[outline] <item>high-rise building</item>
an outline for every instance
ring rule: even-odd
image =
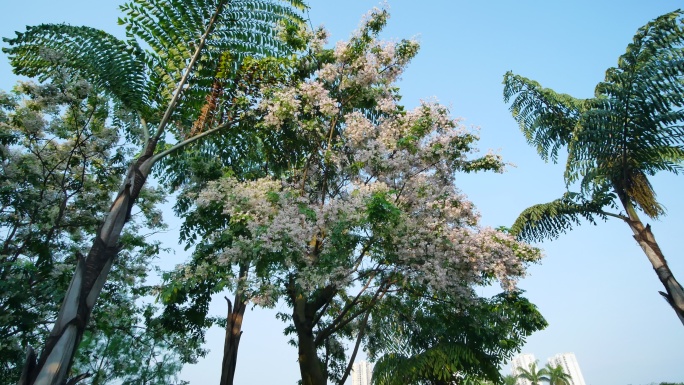
[[[517,377],[520,373],[521,369],[530,370],[531,364],[535,363],[536,360],[533,354],[519,354],[512,359],[512,374]],[[531,385],[531,382],[529,380],[518,378],[516,385]]]
[[[549,364],[553,366],[557,366],[559,365],[563,368],[564,372],[570,375],[570,385],[586,385],[578,364],[577,360],[574,353],[564,353],[562,354],[558,354],[548,360]]]
[[[373,365],[368,362],[364,361],[360,361],[353,364],[351,373],[352,381],[352,385],[371,385],[372,374],[373,370]]]

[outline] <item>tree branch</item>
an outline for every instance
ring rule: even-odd
[[[629,221],[629,218],[626,216],[621,215],[603,211],[599,211],[600,214],[611,217],[615,218],[620,219],[627,222]]]
[[[375,305],[378,299],[383,297],[391,283],[387,281],[378,287],[378,289],[369,302],[358,311],[348,316],[348,318],[344,320],[339,316],[326,328],[321,331],[314,341],[318,346],[321,342],[347,325],[352,321]],[[348,313],[352,306],[348,305],[344,312],[345,316]]]
[[[145,119],[141,116],[140,117],[141,127],[143,132],[144,140],[144,144],[146,145],[149,143],[150,139],[150,132]]]
[[[163,134],[165,129],[176,106],[193,68],[200,57],[203,49],[217,19],[226,4],[227,0],[219,1],[219,2],[199,42],[191,60],[187,67],[185,72],[180,81],[158,126],[157,130],[153,139],[154,143],[158,142]]]
[[[181,142],[176,144],[170,148],[159,153],[153,156],[149,161],[153,164],[155,163],[167,155],[180,149],[200,139],[227,127],[231,126],[235,122],[228,122],[230,123],[225,123],[214,128],[206,131],[202,133],[187,139]]]
[[[369,287],[372,280],[375,276],[373,273],[369,278],[365,285],[361,289],[354,299],[346,304],[344,309],[340,313],[332,322],[329,328],[333,325],[341,320],[349,311],[353,306],[357,304],[359,299]],[[323,317],[324,313],[322,311],[315,319],[316,321],[314,325]],[[322,330],[322,334],[326,332],[327,328]]]
[[[343,378],[342,376],[341,380],[337,383],[343,385],[348,377],[350,373],[362,339],[365,334],[365,328],[367,325],[368,319],[371,313],[369,308],[360,324],[358,334],[354,349],[344,373]],[[374,298],[374,300],[377,299],[378,292]]]

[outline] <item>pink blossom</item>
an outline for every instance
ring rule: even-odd
[[[225,178],[208,186],[198,197],[198,205],[220,200],[232,223],[246,230],[220,256],[222,262],[228,265],[240,260],[263,260],[273,264],[268,277],[254,284],[254,303],[269,304],[277,295],[270,289],[287,277],[294,277],[297,285],[307,292],[331,285],[341,289],[358,284],[363,270],[384,269],[403,279],[423,283],[436,292],[441,291],[465,298],[472,296],[471,286],[487,284],[494,278],[507,290],[512,290],[517,280],[525,274],[525,264],[540,258],[539,251],[503,233],[479,224],[480,217],[473,204],[454,184],[456,173],[481,162],[500,170],[504,167],[498,154],[491,153],[474,160],[470,144],[477,136],[451,115],[450,110],[435,100],[423,101],[415,109],[406,111],[397,108],[396,81],[419,46],[416,41],[384,42],[370,40],[361,53],[351,49],[353,41],[336,43],[333,63],[326,63],[310,78],[301,80],[292,86],[265,90],[260,106],[264,124],[279,127],[287,120],[292,122],[296,134],[310,142],[306,169],[293,170],[286,181],[265,178],[249,181]],[[374,107],[350,105],[353,91],[372,99]],[[315,52],[326,34],[317,31],[311,43]],[[383,198],[381,214],[373,214],[370,208],[379,198]],[[375,11],[368,19],[387,17]],[[365,33],[366,21],[356,36]]]

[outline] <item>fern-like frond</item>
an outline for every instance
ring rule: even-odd
[[[597,97],[589,102],[590,106],[582,116],[570,147],[566,175],[569,184],[579,179],[585,187],[608,180],[626,191],[632,200],[650,217],[656,217],[663,212],[655,200],[655,195],[645,177],[658,171],[665,170],[677,173],[681,169],[684,158],[684,59],[684,29],[682,25],[682,12],[678,10],[655,19],[639,29],[623,55],[619,58],[617,67],[607,69],[605,80],[597,85],[595,92]]]
[[[606,70],[605,80],[596,86],[594,99],[579,100],[541,88],[537,82],[509,73],[505,76],[504,99],[514,98],[510,109],[530,143],[535,145],[542,158],[555,160],[559,149],[567,145],[568,155],[565,172],[565,179],[568,186],[580,181],[582,195],[591,196],[597,187],[611,186],[617,193],[624,194],[647,215],[654,218],[664,213],[647,178],[659,171],[681,172],[684,161],[684,12],[678,10],[657,18],[639,29],[615,67]],[[547,223],[552,238],[569,228],[573,220]],[[536,210],[556,208],[562,202],[558,201],[553,206],[541,205]]]
[[[408,290],[410,294],[401,298],[393,296],[384,300],[375,311],[369,325],[367,346],[369,358],[373,360],[378,359],[374,369],[373,384],[432,384],[461,383],[462,378],[480,378],[496,382],[500,381],[499,365],[511,358],[530,334],[548,325],[534,305],[516,292],[503,293],[488,299],[481,298],[465,304],[460,300],[424,290],[423,286],[418,285]]]
[[[537,82],[509,72],[504,75],[504,99],[507,103],[513,97],[510,109],[514,117],[527,139],[528,143],[535,145],[540,156],[545,160],[557,161],[558,151],[569,143],[582,111],[583,101],[572,97],[566,94],[559,94],[550,89],[544,88]]]
[[[157,123],[179,85],[184,74],[189,73],[180,101],[175,107],[173,121],[189,127],[198,116],[210,96],[216,94],[218,77],[222,83],[238,82],[237,71],[245,57],[260,57],[289,53],[291,48],[278,38],[278,25],[283,21],[304,23],[299,11],[306,7],[301,0],[132,0],[120,8],[125,14],[118,22],[125,26],[129,40],[123,41],[95,28],[60,25],[42,25],[30,28],[13,39],[5,39],[11,45],[6,50],[17,73],[46,80],[57,70],[76,70],[79,75],[112,95],[128,110],[136,111],[151,124]],[[198,62],[190,69],[190,62],[201,41],[204,42]],[[210,29],[210,21],[215,13],[217,16]],[[209,28],[210,32],[206,40],[201,39]],[[142,50],[138,42],[149,48]]]
[[[118,100],[128,109],[143,113],[147,104],[146,95],[146,77],[145,52],[133,41],[123,41],[103,31],[88,27],[78,27],[62,24],[44,24],[27,28],[25,32],[17,34],[16,38],[4,39],[10,46],[2,50],[8,54],[15,73],[31,77],[38,77],[42,82],[58,71],[74,71]]]
[[[134,0],[120,7],[126,15],[118,21],[125,26],[128,34],[145,42],[151,49],[150,59],[153,70],[150,80],[150,98],[156,98],[158,103],[162,103],[170,98],[184,72],[214,12],[219,9],[219,14],[203,49],[201,57],[188,81],[179,111],[194,111],[195,115],[202,110],[208,95],[215,93],[217,76],[223,71],[222,82],[230,81],[229,71],[234,74],[244,57],[255,56],[260,57],[288,53],[290,48],[277,37],[277,25],[284,20],[291,20],[301,23],[303,19],[296,9],[303,9],[304,5],[301,1],[249,0]],[[225,57],[232,59],[232,64],[225,64]],[[194,120],[197,116],[188,116]]]
[[[523,211],[516,220],[510,230],[511,234],[522,240],[530,242],[556,238],[581,223],[582,217],[594,224],[597,218],[602,219],[607,218],[601,209],[612,202],[613,197],[608,194],[596,194],[595,199],[591,201],[582,199],[580,195],[575,193],[566,193],[563,197],[548,203],[538,204],[530,207]]]

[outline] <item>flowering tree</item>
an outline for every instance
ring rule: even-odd
[[[7,40],[9,47],[5,49],[17,74],[37,77],[42,81],[51,79],[61,71],[78,74],[113,99],[114,121],[129,141],[138,146],[138,155],[129,162],[125,177],[107,213],[98,229],[89,252],[80,258],[58,316],[39,356],[29,347],[20,385],[41,384],[60,385],[64,382],[92,311],[121,247],[123,227],[129,222],[135,205],[139,203],[144,186],[154,167],[179,165],[170,159],[216,137],[238,124],[241,106],[230,92],[240,80],[240,63],[248,56],[263,56],[290,51],[274,34],[275,24],[282,21],[300,22],[301,18],[296,10],[306,8],[300,0],[273,1],[269,0],[131,0],[121,7],[125,15],[119,22],[126,27],[127,39],[121,40],[103,31],[89,27],[77,27],[61,24],[44,24],[32,27]],[[182,167],[169,167],[171,173],[183,173]]]
[[[288,157],[277,143],[279,135],[273,135],[273,130],[257,127],[256,122],[260,115],[254,108],[263,97],[261,89],[273,87],[277,84],[282,84],[295,69],[293,57],[245,58],[239,76],[240,82],[233,93],[246,112],[242,114],[240,125],[246,130],[233,130],[211,142],[186,152],[183,157],[171,158],[170,168],[179,163],[184,172],[167,174],[167,183],[180,191],[174,209],[177,216],[184,219],[178,241],[186,243],[186,249],[193,248],[190,261],[181,268],[164,274],[165,282],[158,296],[165,306],[163,311],[156,320],[168,335],[183,339],[187,343],[198,346],[204,342],[204,331],[214,323],[225,329],[224,354],[221,372],[220,385],[232,385],[237,362],[237,353],[242,332],[241,326],[248,299],[242,287],[231,287],[233,283],[232,274],[226,274],[226,265],[213,265],[207,270],[207,263],[218,251],[230,244],[230,237],[214,235],[224,229],[229,219],[215,204],[199,207],[195,205],[197,194],[210,181],[218,179],[227,173],[241,179],[253,179],[270,173],[279,175],[286,166]],[[222,292],[228,287],[236,290],[232,302],[227,296],[228,310],[226,319],[208,316],[209,303],[213,294]],[[246,277],[249,269],[249,261],[241,261],[236,267],[237,277]]]
[[[220,209],[226,222],[221,231],[209,236],[225,242],[225,247],[211,259],[193,269],[193,275],[211,274],[219,266],[247,266],[238,283],[248,299],[257,305],[270,306],[282,299],[292,308],[291,314],[281,314],[298,348],[302,384],[309,385],[345,381],[371,315],[371,310],[384,299],[406,290],[424,290],[434,296],[445,295],[463,305],[477,299],[472,287],[497,281],[506,289],[513,289],[516,279],[524,274],[524,263],[539,259],[539,251],[499,231],[479,226],[474,206],[454,186],[456,172],[504,169],[500,157],[490,154],[470,160],[476,136],[450,117],[448,109],[434,102],[423,102],[411,112],[398,105],[397,79],[419,49],[416,41],[380,42],[376,38],[388,19],[386,10],[372,10],[349,42],[339,42],[333,50],[324,49],[326,31],[285,30],[288,40],[299,40],[308,52],[296,59],[295,68],[285,85],[264,89],[259,109],[263,116],[258,124],[272,134],[267,139],[288,152],[288,167],[279,174],[250,179],[230,176],[209,184],[198,196],[198,206]],[[356,336],[356,345],[348,363],[342,340]]]
[[[10,94],[0,91],[0,164],[3,171],[0,180],[1,201],[0,224],[0,384],[16,384],[20,378],[26,344],[36,344],[45,339],[58,315],[58,302],[65,296],[71,275],[80,254],[86,253],[100,222],[107,211],[111,197],[110,191],[121,183],[121,176],[134,148],[122,143],[118,130],[110,126],[109,98],[103,97],[92,84],[63,73],[49,84],[19,83]],[[103,287],[100,301],[84,331],[84,348],[75,354],[75,363],[69,371],[70,383],[88,377],[93,384],[119,383],[128,379],[146,378],[149,383],[169,383],[180,370],[179,357],[193,352],[184,345],[169,345],[155,333],[155,328],[142,326],[147,313],[155,313],[154,307],[139,303],[145,292],[144,283],[149,266],[160,251],[159,243],[148,240],[149,233],[165,229],[157,204],[165,198],[159,189],[147,187],[141,190],[138,208],[132,215],[129,227],[122,232],[121,261],[113,267],[109,282]],[[165,356],[158,364],[148,365],[155,355]]]

